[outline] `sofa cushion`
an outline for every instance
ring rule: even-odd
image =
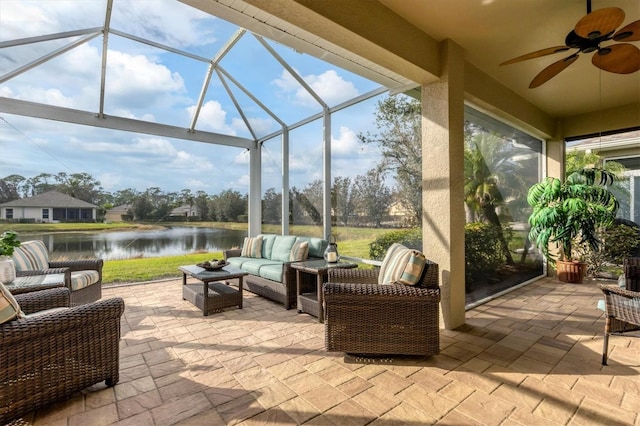
[[[307,259],[309,250],[309,241],[301,241],[299,238],[293,245],[290,252],[290,256],[289,261],[302,261]]]
[[[263,239],[261,235],[256,237],[245,237],[241,253],[242,257],[258,258],[262,258],[262,249]]]
[[[275,234],[260,234],[263,238],[262,257],[266,259],[271,259],[272,257],[272,251],[276,236]]]
[[[80,271],[75,271],[71,272],[71,290],[76,291],[94,284],[98,282],[100,278],[100,273],[96,270],[84,270]]]
[[[20,309],[19,305],[9,290],[0,282],[0,324],[13,320],[17,318],[24,318],[25,316],[21,309]]]
[[[271,265],[266,265],[260,268],[260,277],[274,281],[282,283],[283,275],[283,268],[282,264],[273,264]]]
[[[272,261],[268,259],[249,259],[242,264],[242,269],[250,274],[254,275],[259,276],[261,268],[267,265],[278,265],[281,269],[282,263]]]
[[[408,285],[415,285],[419,280],[422,274],[426,261],[425,255],[418,251],[410,249],[398,243],[394,243],[388,250],[383,261],[379,272],[378,283],[381,284],[398,283]]]
[[[297,241],[308,241],[309,245],[308,257],[324,258],[324,252],[328,245],[328,241],[324,239],[315,237],[298,237]]]
[[[48,251],[43,241],[37,240],[23,242],[19,247],[14,248],[13,259],[15,265],[16,271],[20,271],[22,272],[27,271],[49,269]]]
[[[272,255],[271,255],[270,259],[275,261],[288,262],[290,258],[291,249],[297,238],[296,236],[276,236],[273,247]]]
[[[243,264],[249,260],[250,260],[250,258],[244,257],[228,257],[227,260],[231,266],[238,268],[242,268]]]

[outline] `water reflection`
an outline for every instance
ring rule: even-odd
[[[218,251],[235,247],[241,247],[247,231],[208,228],[173,227],[158,230],[142,231],[125,231],[90,233],[63,233],[29,234],[28,239],[39,239],[45,242],[49,250],[51,259],[75,259],[96,257],[106,260],[123,259],[141,257],[159,257],[177,255],[202,251]]]

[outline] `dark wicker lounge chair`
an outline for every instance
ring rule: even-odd
[[[45,405],[67,397],[93,384],[105,381],[108,386],[114,386],[119,380],[119,354],[120,322],[125,303],[119,298],[113,298],[10,321],[0,325],[0,425]],[[69,307],[71,294],[67,288],[56,288],[16,295],[15,297],[23,311],[28,314],[56,307]]]
[[[43,242],[38,240],[31,240],[23,243],[20,247],[16,248],[13,256],[16,267],[16,273],[18,277],[23,276],[53,274],[65,274],[65,286],[71,290],[70,307],[96,301],[101,299],[103,259],[90,259],[55,261],[49,261],[47,249]]]
[[[605,327],[602,360],[602,365],[607,365],[608,359],[608,342],[610,333],[622,333],[640,330],[640,258],[625,258],[623,266],[623,272],[625,275],[625,288],[621,288],[616,285],[598,285],[605,295]]]
[[[325,345],[327,350],[366,355],[406,355],[429,356],[439,353],[439,311],[440,291],[438,281],[438,265],[428,260],[418,285],[412,286],[401,284],[377,284],[379,270],[347,269],[329,269],[328,282],[324,286],[325,314]]]

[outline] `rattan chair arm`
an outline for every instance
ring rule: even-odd
[[[337,268],[328,270],[328,282],[350,283],[363,284],[368,283],[377,285],[379,269],[344,269]]]
[[[81,259],[79,260],[51,261],[49,263],[50,268],[68,268],[72,271],[90,270],[94,270],[101,271],[103,266],[103,259]]]
[[[26,314],[28,314],[58,307],[70,307],[70,290],[65,287],[58,287],[60,288],[47,289],[14,295],[21,309]]]
[[[598,284],[598,286],[604,293],[606,295],[611,293],[619,295],[630,299],[635,298],[640,298],[640,292],[633,291],[625,289],[615,285]]]
[[[66,333],[75,330],[85,330],[92,327],[108,326],[110,320],[119,319],[124,311],[124,301],[120,298],[111,298],[97,301],[92,303],[80,305],[66,309],[22,319],[14,320],[0,325],[0,347],[7,345],[14,345],[20,342],[31,341],[36,342],[40,337]]]
[[[325,284],[323,288],[325,300],[329,299],[334,295],[339,295],[345,297],[353,296],[356,304],[359,297],[367,297],[396,298],[412,298],[430,299],[435,302],[439,302],[440,298],[440,288],[428,288],[398,284],[365,284],[343,283],[332,283],[330,282]]]
[[[227,250],[223,250],[223,257],[226,261],[228,258],[235,257],[240,257],[242,252],[242,249],[229,249]]]
[[[16,277],[29,276],[39,275],[58,274],[63,274],[70,270],[65,267],[57,267],[55,268],[51,268],[34,270],[22,271],[16,271]]]

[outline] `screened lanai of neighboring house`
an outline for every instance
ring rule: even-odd
[[[376,150],[352,150],[357,133],[376,130],[372,117],[376,101],[387,95],[414,96],[422,101],[422,134],[421,219],[423,248],[441,268],[443,326],[451,329],[463,323],[470,290],[465,272],[471,262],[465,258],[465,223],[479,219],[464,206],[465,157],[470,147],[489,168],[499,190],[502,217],[523,241],[513,252],[514,262],[524,258],[528,267],[519,278],[518,285],[545,274],[544,264],[523,238],[528,213],[523,190],[544,176],[562,176],[566,138],[640,128],[640,72],[610,73],[595,67],[587,51],[538,88],[527,88],[537,73],[565,56],[548,54],[504,67],[502,62],[526,53],[563,44],[566,35],[587,12],[584,1],[529,0],[518,2],[472,1],[463,8],[445,0],[420,1],[196,0],[146,2],[119,0],[99,1],[47,3],[46,12],[41,2],[13,2],[12,16],[0,3],[0,54],[9,60],[0,61],[0,113],[9,118],[13,141],[36,138],[26,135],[27,117],[128,132],[199,143],[192,145],[192,174],[205,181],[212,171],[198,166],[205,162],[227,174],[241,168],[249,199],[249,235],[261,232],[261,197],[270,186],[282,192],[281,212],[289,211],[288,189],[308,182],[299,180],[303,169],[322,182],[322,234],[328,236],[339,224],[331,224],[331,185],[333,178],[364,163],[377,161]],[[622,0],[594,0],[592,8],[619,7],[626,13],[618,28],[640,19],[640,5]],[[99,139],[76,142],[99,152],[101,148],[120,149]],[[166,147],[162,143],[139,144],[140,156]],[[176,113],[167,106],[180,104],[182,113]],[[41,25],[26,25],[39,15]],[[125,96],[133,89],[136,95],[133,101]],[[83,10],[71,15],[69,7]],[[289,232],[286,219],[281,232]],[[148,163],[137,167],[157,168]],[[626,43],[637,47],[637,39]]]

